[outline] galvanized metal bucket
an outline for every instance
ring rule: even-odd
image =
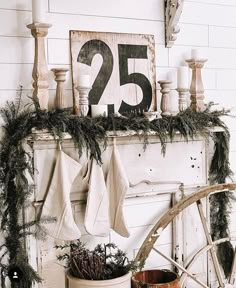
[[[176,273],[169,270],[145,270],[147,271],[142,271],[135,273],[132,277],[132,288],[180,288],[180,283],[178,275]]]

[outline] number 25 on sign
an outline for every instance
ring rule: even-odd
[[[154,37],[150,35],[126,34],[82,31],[70,31],[70,37],[72,68],[73,89],[74,97],[77,95],[78,80],[80,75],[87,74],[91,74],[91,89],[89,95],[89,104],[114,104],[114,111],[121,113],[135,111],[139,112],[151,110],[156,110],[156,93],[155,52]]]

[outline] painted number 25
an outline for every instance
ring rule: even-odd
[[[147,45],[138,45],[118,44],[119,70],[120,82],[120,86],[132,83],[137,85],[141,88],[143,95],[142,100],[139,104],[135,105],[131,105],[122,100],[119,110],[120,113],[124,112],[128,112],[133,110],[142,111],[146,111],[150,107],[152,100],[152,87],[148,78],[144,75],[140,73],[128,73],[128,59],[148,59],[147,52]],[[77,60],[79,62],[91,66],[93,58],[96,54],[100,54],[103,58],[103,62],[99,71],[95,79],[89,94],[89,100],[90,104],[98,104],[99,101],[104,91],[111,76],[113,70],[114,64],[113,55],[111,50],[109,46],[103,41],[94,39],[86,42],[82,47],[79,53]]]

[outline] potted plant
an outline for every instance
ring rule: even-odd
[[[134,261],[129,260],[124,252],[117,248],[115,244],[111,243],[98,245],[92,250],[87,249],[85,245],[79,240],[68,245],[56,246],[57,249],[62,249],[69,248],[69,253],[65,253],[62,255],[58,256],[58,260],[67,260],[67,276],[69,284],[69,288],[83,288],[94,287],[117,288],[131,288],[131,272],[136,270],[137,266]]]

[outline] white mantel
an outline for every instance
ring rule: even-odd
[[[107,148],[102,154],[104,176],[106,175],[111,154],[114,137],[131,186],[140,182],[144,182],[129,188],[125,203],[125,214],[127,218],[127,222],[130,227],[131,235],[129,239],[123,238],[113,232],[106,238],[90,236],[85,231],[83,223],[86,200],[86,193],[80,185],[82,179],[78,176],[74,182],[71,193],[72,207],[76,221],[83,235],[81,239],[92,246],[96,243],[112,241],[117,243],[122,249],[127,250],[129,256],[134,257],[148,232],[157,219],[170,207],[170,203],[174,196],[175,201],[203,186],[208,184],[208,165],[209,161],[208,140],[197,134],[192,141],[186,142],[180,135],[176,135],[173,141],[168,141],[165,158],[161,153],[161,145],[159,137],[153,133],[148,134],[148,144],[144,152],[143,147],[143,138],[132,131],[121,131],[109,134]],[[44,131],[40,133],[34,130],[34,137],[28,140],[29,147],[33,148],[33,153],[35,169],[35,182],[36,186],[31,213],[35,213],[41,207],[49,185],[58,149],[58,141],[54,140],[52,135]],[[54,288],[52,287],[64,288],[64,269],[56,263],[56,252],[54,248],[55,244],[59,242],[49,238],[46,242],[37,241],[30,239],[29,246],[32,264],[38,269],[44,280],[40,287]],[[182,244],[183,253],[189,253],[196,248],[195,234],[202,224],[195,218],[194,211],[189,211],[188,216],[185,221],[189,227],[183,238],[178,239]],[[65,134],[62,144],[63,151],[83,165],[88,161],[85,152],[80,159],[70,135]],[[154,260],[150,257],[145,268],[152,268],[160,266],[168,267],[166,261]],[[164,250],[171,255],[171,235],[169,231],[162,240]],[[207,271],[205,257],[202,264],[203,272],[200,268],[199,276],[204,280],[206,276],[203,271]],[[184,189],[180,191],[181,184]],[[31,249],[36,246],[38,250]],[[199,239],[199,243],[204,240]]]

